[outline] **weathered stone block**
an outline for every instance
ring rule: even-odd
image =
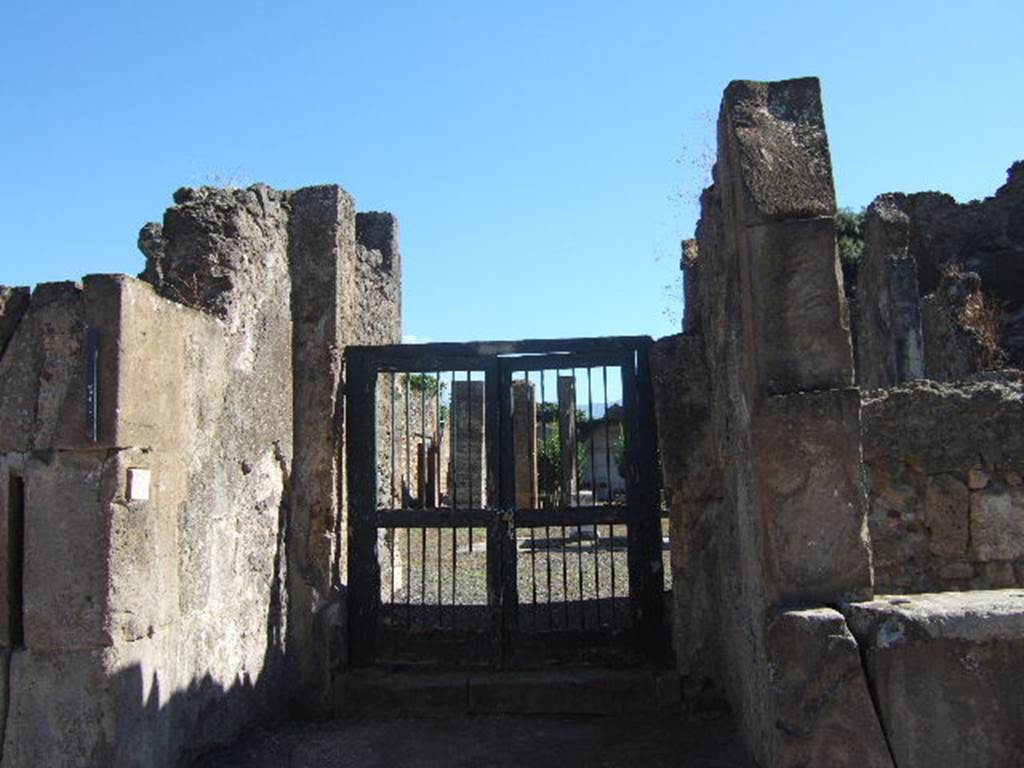
[[[860,443],[859,392],[855,388],[775,396],[760,402],[753,416],[751,438],[754,449],[755,493],[763,511],[765,531],[765,555],[769,594],[778,602],[832,602],[852,596],[870,595],[872,582],[866,522],[866,498],[860,466]]]
[[[972,468],[968,470],[967,477],[968,487],[971,491],[984,489],[988,484],[990,479],[990,475],[982,469],[978,468]]]
[[[893,763],[872,704],[857,644],[840,612],[827,608],[784,612],[770,621],[767,628],[767,649],[771,671],[770,696],[773,711],[771,741],[771,766],[821,766],[859,768],[892,768]]]
[[[924,356],[916,262],[909,254],[910,219],[893,196],[884,195],[876,198],[868,208],[865,219],[865,241],[863,254],[858,272],[857,295],[858,327],[857,368],[858,383],[863,387],[871,389],[890,386],[903,381],[920,378],[924,375]]]
[[[108,501],[114,497],[118,479],[118,463],[104,452],[53,452],[25,461],[24,471],[26,515],[24,577],[25,642],[30,649],[53,651],[104,647],[111,642],[108,608],[110,519]]]
[[[719,122],[719,156],[726,152],[736,175],[737,190],[736,201],[746,222],[771,220],[828,217],[835,215],[835,200],[827,135],[825,129],[819,82],[815,77],[772,82],[734,81],[725,89]]]
[[[702,337],[688,333],[666,337],[656,342],[650,354],[663,483],[670,494],[671,554],[674,636],[677,662],[680,672],[687,677],[687,685],[699,684],[715,675],[719,650],[717,639],[718,605],[710,585],[716,577],[717,541],[715,535],[715,500],[723,498],[722,467],[717,460],[712,432],[710,391]]]
[[[287,225],[286,194],[258,183],[248,188],[221,189],[208,187],[179,189],[174,195],[175,205],[166,210],[158,239],[151,228],[140,236],[147,250],[147,267],[142,277],[153,284],[160,294],[178,303],[210,313],[222,319],[232,331],[250,330],[259,310],[251,298],[262,293],[266,299],[278,289],[287,291],[287,281],[279,280],[286,241],[285,229]]]
[[[0,358],[2,358],[7,345],[30,302],[30,289],[26,287],[13,287],[0,285]]]
[[[347,277],[342,284],[344,315],[343,332],[347,344],[385,344],[398,343],[401,338],[402,291],[401,286],[402,262],[399,246],[399,221],[393,214],[384,212],[361,212],[356,215],[355,225],[356,247],[352,253],[353,258],[346,262],[345,271]]]
[[[110,684],[103,662],[104,650],[81,650],[69,652],[38,651],[31,649],[12,652],[10,662],[10,703],[4,736],[2,768],[20,768],[24,766],[65,766],[76,768],[99,765],[114,765],[115,722],[108,693]]]
[[[983,379],[950,384],[927,381],[909,383],[887,390],[872,393],[864,398],[864,459],[868,466],[896,466],[906,463],[921,474],[962,473],[979,465],[979,453],[985,466],[1020,471],[1024,465],[1024,380],[1019,372],[1007,371],[989,374]]]
[[[968,517],[969,493],[967,487],[953,476],[944,474],[928,478],[925,499],[925,522],[929,529],[929,550],[935,554],[944,557],[962,557],[967,551],[969,531]]]
[[[710,393],[702,337],[689,334],[679,334],[658,340],[651,352],[651,368],[663,477],[674,498],[708,499],[721,496],[721,467],[716,459],[711,432]]]
[[[970,495],[970,528],[972,545],[976,558],[982,561],[1024,559],[1024,489],[1017,488],[993,487]]]
[[[3,747],[3,767],[54,766],[129,768],[133,766],[180,765],[192,755],[189,741],[198,748],[217,741],[208,738],[209,731],[231,709],[238,692],[232,691],[233,697],[223,697],[218,708],[212,706],[203,722],[190,722],[182,705],[185,687],[194,695],[201,688],[208,690],[219,687],[211,680],[181,682],[175,678],[174,638],[166,637],[100,649],[59,652],[24,649],[11,653],[9,717]],[[234,732],[219,734],[230,739]]]
[[[830,219],[777,222],[749,227],[742,234],[741,259],[745,259],[748,284],[743,297],[736,297],[750,302],[748,326],[750,350],[755,359],[756,391],[765,396],[792,392],[850,387],[853,383],[853,364],[848,322],[845,316],[841,274],[836,253],[834,220]]]
[[[969,546],[972,528],[988,525],[1000,517],[994,509],[1011,502],[988,500],[1008,494],[1012,487],[1002,481],[1024,463],[1024,403],[1019,373],[1003,372],[986,374],[984,380],[951,384],[921,381],[869,393],[863,397],[863,452],[873,512],[869,518],[877,592],[927,592],[951,589],[1008,587],[1022,583],[1011,568],[997,571],[984,567],[977,544]],[[1012,515],[987,538],[983,531],[980,535],[985,558],[996,554],[992,548],[1008,556],[1014,549],[1013,539],[1003,539]],[[971,497],[978,497],[981,506],[994,506],[993,513],[972,522]]]
[[[0,361],[0,452],[80,446],[86,442],[84,345],[85,335],[81,286],[76,283],[52,283],[37,286],[29,306],[15,330]]]
[[[865,664],[896,766],[900,768],[931,768],[938,765],[961,766],[1012,766],[1024,764],[1024,698],[1020,694],[1024,671],[1024,597],[1018,589],[983,592],[957,592],[894,597],[840,607],[864,654]]]

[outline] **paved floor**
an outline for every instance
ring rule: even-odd
[[[681,720],[679,715],[637,715],[624,717],[580,716],[496,716],[425,719],[409,718],[361,718],[313,724],[299,724],[251,733],[233,748],[204,757],[195,768],[510,768],[517,766],[532,768],[668,768],[750,768],[729,722],[722,720],[699,722]]]

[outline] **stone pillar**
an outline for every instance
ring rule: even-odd
[[[576,442],[576,409],[575,376],[558,376],[558,417],[559,431],[561,504],[565,506],[575,503],[577,491]]]
[[[486,464],[484,430],[485,406],[485,389],[483,381],[454,381],[452,388],[451,408],[452,432],[450,447],[451,464],[449,492],[451,505],[457,508],[483,508],[486,500]]]
[[[326,702],[332,661],[330,657],[331,635],[338,632],[341,600],[337,587],[337,570],[340,553],[335,548],[341,508],[339,469],[343,445],[339,425],[341,361],[346,340],[342,324],[344,296],[342,290],[345,268],[356,258],[355,201],[337,185],[304,188],[292,194],[288,250],[292,283],[291,309],[293,320],[293,429],[294,455],[290,486],[291,490],[288,544],[288,647],[292,678],[295,684],[293,695],[314,710]]]
[[[707,373],[708,418],[699,415],[700,388],[682,381],[681,407],[701,417],[695,445],[721,472],[721,498],[713,487],[673,503],[673,514],[704,552],[680,552],[672,565],[713,569],[713,577],[703,583],[704,594],[684,593],[685,613],[714,621],[718,627],[707,634],[715,649],[709,653],[691,640],[701,665],[716,665],[710,675],[722,681],[748,747],[760,766],[801,765],[798,758],[841,743],[855,755],[841,763],[892,767],[880,733],[856,733],[854,724],[873,716],[862,675],[831,688],[814,703],[824,713],[809,730],[796,732],[789,719],[800,681],[788,678],[793,653],[804,653],[813,668],[810,678],[853,656],[829,643],[837,615],[806,623],[806,643],[820,651],[812,657],[789,642],[773,643],[772,622],[792,605],[826,605],[871,595],[870,551],[866,535],[866,501],[860,459],[859,393],[853,387],[853,364],[847,313],[836,247],[834,189],[818,81],[808,78],[772,83],[732,82],[725,92],[718,123],[718,154],[713,186],[704,192],[696,258],[687,261],[688,297],[694,296],[699,319],[686,327],[700,330]],[[676,488],[702,459],[696,457],[683,464],[663,458]],[[684,345],[670,353],[683,362],[691,351]],[[672,365],[658,365],[673,378]]]
[[[512,425],[515,472],[515,506],[521,509],[532,509],[538,507],[536,386],[528,380],[512,381],[513,411]]]
[[[857,282],[858,339],[857,344],[857,381],[860,386],[870,389],[886,387],[924,376],[924,353],[916,261],[909,253],[910,219],[900,206],[899,195],[882,195],[875,199],[867,210],[865,224],[865,244]]]

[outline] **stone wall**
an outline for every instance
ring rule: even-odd
[[[89,276],[83,282],[38,286],[24,308],[25,291],[1,291],[0,428],[0,527],[9,545],[18,504],[9,487],[24,485],[24,555],[22,584],[9,546],[3,546],[4,667],[9,693],[3,727],[3,766],[183,765],[196,753],[233,739],[243,727],[276,716],[294,699],[310,710],[324,706],[331,678],[345,661],[341,506],[344,489],[337,469],[342,445],[341,373],[345,343],[398,340],[399,259],[393,237],[387,254],[357,244],[354,204],[339,187],[317,187],[292,193],[256,186],[245,190],[181,189],[160,225],[146,225],[139,239],[148,261],[142,280],[121,276]],[[96,436],[87,427],[87,392],[96,392]],[[90,336],[97,340],[95,387],[87,357]],[[24,624],[23,644],[17,646],[12,624]],[[149,493],[130,482],[149,475]]]
[[[934,192],[879,195],[866,211],[864,249],[857,279],[857,351],[858,383],[865,388],[885,387],[919,378],[947,381],[1004,365],[1024,368],[1024,224],[1024,162],[1017,162],[1008,171],[1006,184],[985,200],[959,204],[950,196]]]
[[[732,705],[746,743],[760,765],[892,765],[867,689],[856,646],[839,613],[824,606],[872,595],[865,494],[860,463],[860,418],[846,308],[836,250],[835,204],[830,161],[817,80],[803,79],[774,83],[732,82],[725,91],[718,123],[718,156],[713,185],[703,193],[696,254],[689,247],[685,258],[687,302],[684,337],[661,342],[652,360],[664,475],[672,496],[674,581],[677,652],[689,688],[707,693],[717,685]]]
[[[951,209],[940,196],[883,196],[869,208],[857,301],[863,300],[858,355],[861,381],[887,387],[864,394],[851,386],[853,377],[848,319],[836,255],[834,194],[817,81],[805,79],[774,83],[731,83],[721,103],[714,185],[704,192],[696,242],[684,241],[685,333],[658,341],[652,359],[662,470],[671,505],[674,643],[686,701],[697,711],[727,699],[756,764],[764,766],[833,766],[1018,765],[1024,757],[1019,689],[1024,612],[1020,591],[1024,528],[1021,483],[1024,383],[1019,371],[991,372],[954,384],[925,381],[892,386],[929,373],[929,337],[966,354],[957,375],[977,369],[976,322],[986,305],[985,278],[971,272],[996,263],[1008,281],[1022,260],[1013,261],[1019,219],[1010,216],[1021,174],[1017,165],[998,200]],[[983,247],[965,250],[970,233],[996,235]],[[966,591],[873,596],[876,589],[900,593],[953,589]]]
[[[934,766],[1020,766],[1024,757],[1024,702],[1019,685],[1024,676],[1024,596],[1019,589],[928,594],[883,598],[864,603],[841,605],[841,609],[860,648],[894,763],[899,768],[930,768]],[[833,764],[828,759],[815,764]]]
[[[876,590],[883,593],[923,592],[1024,586],[1024,374],[1007,370],[956,383],[917,382],[865,394],[863,402],[863,452],[871,504],[869,520],[874,555]]]

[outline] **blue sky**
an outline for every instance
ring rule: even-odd
[[[188,184],[265,182],[283,188],[337,181],[356,197],[361,210],[388,209],[400,216],[405,267],[405,332],[417,339],[443,340],[674,332],[679,325],[678,242],[693,230],[713,142],[713,123],[722,90],[732,78],[773,79],[814,74],[822,79],[839,203],[859,208],[883,191],[941,189],[965,200],[993,193],[1013,160],[1024,157],[1024,2],[707,3],[661,2],[299,2],[56,3],[6,2],[0,34],[0,142],[0,283],[25,284],[102,272],[139,272],[143,261],[134,244],[139,226],[162,215],[174,189]]]

